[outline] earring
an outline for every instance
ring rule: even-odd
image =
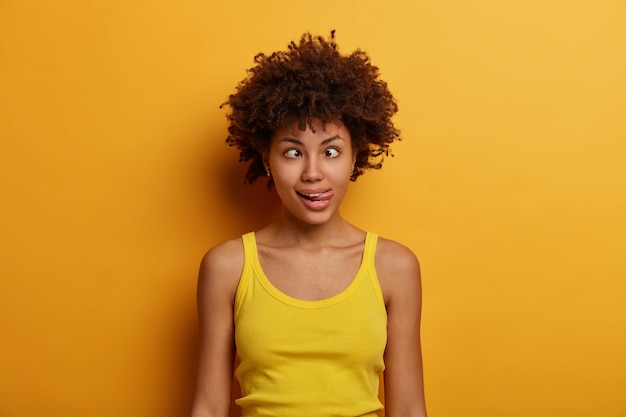
[[[266,168],[266,176],[271,177],[271,173],[270,173],[269,169]]]

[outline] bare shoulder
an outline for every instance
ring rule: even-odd
[[[418,259],[411,249],[395,241],[383,238],[379,238],[376,251],[376,256],[375,260],[378,273],[388,273],[386,272],[396,273],[400,272],[413,273],[417,272],[419,275],[419,268],[420,268]]]
[[[387,343],[384,356],[385,362],[384,387],[385,395],[385,411],[387,416],[426,416],[424,401],[423,376],[420,341],[422,295],[420,277],[420,267],[417,257],[409,248],[391,240],[380,239],[376,254],[376,268],[383,293],[387,312]]]
[[[206,288],[212,288],[218,290],[224,294],[228,294],[234,296],[243,267],[244,259],[244,252],[241,238],[237,238],[222,243],[210,249],[203,257],[200,266],[198,281],[199,293]]]
[[[376,269],[379,280],[386,302],[389,302],[395,294],[417,293],[421,293],[420,270],[420,265],[417,257],[411,249],[395,241],[383,238],[379,238],[376,251],[375,262]]]

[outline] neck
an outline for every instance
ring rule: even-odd
[[[303,222],[289,215],[283,211],[276,221],[270,224],[267,228],[271,235],[274,242],[281,246],[297,246],[313,248],[318,248],[329,245],[336,246],[348,241],[352,238],[354,232],[359,230],[347,221],[338,213],[325,223],[319,224],[312,224]]]

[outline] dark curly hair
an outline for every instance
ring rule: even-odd
[[[227,117],[229,122],[227,143],[240,151],[240,161],[251,161],[246,176],[246,182],[253,183],[258,177],[266,175],[262,155],[269,148],[272,132],[298,121],[300,129],[304,131],[307,126],[314,131],[311,118],[317,118],[324,122],[341,121],[350,133],[353,147],[357,155],[354,170],[351,177],[352,182],[362,174],[364,169],[381,169],[384,156],[390,155],[389,145],[401,136],[390,119],[399,109],[385,82],[379,79],[379,69],[371,64],[369,56],[361,50],[357,49],[349,55],[340,55],[332,31],[329,39],[305,33],[298,44],[291,42],[287,51],[276,52],[268,56],[262,53],[257,54],[254,59],[256,65],[248,70],[248,77],[239,83],[235,91],[223,105],[231,107]]]

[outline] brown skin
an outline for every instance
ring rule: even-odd
[[[235,293],[243,263],[243,252],[240,240],[232,240],[215,247],[206,254],[201,263],[198,281],[197,296],[199,324],[199,354],[196,391],[191,417],[225,417],[229,416],[235,350],[234,341],[233,309]]]
[[[411,250],[395,242],[385,239],[380,239],[376,254],[375,264],[387,308],[388,324],[387,329],[388,337],[384,357],[386,369],[384,375],[385,409],[386,417],[406,416],[411,417],[426,417],[423,381],[423,373],[420,336],[421,302],[421,283],[419,262]]]
[[[365,232],[346,221],[338,210],[344,192],[338,192],[338,199],[321,212],[308,212],[288,196],[277,220],[256,232],[259,260],[270,281],[279,289],[292,297],[307,300],[320,300],[337,294],[349,285],[359,267],[364,246]],[[385,417],[425,417],[420,340],[421,289],[419,264],[414,254],[407,248],[393,241],[381,238],[377,246],[375,265],[387,309],[388,319],[388,340],[385,352]],[[198,284],[198,307],[200,322],[200,353],[196,394],[191,417],[228,417],[231,400],[231,385],[235,352],[233,315],[234,299],[243,264],[243,246],[239,238],[221,244],[210,250],[202,260]],[[280,183],[282,195],[290,195],[290,188],[342,189],[350,181],[349,164],[354,160],[349,135],[342,131],[342,159],[329,160],[324,141],[336,134],[342,125],[336,122],[314,132],[309,129],[299,133],[288,130],[274,136],[265,160]],[[288,154],[289,160],[280,160],[286,151],[281,144],[283,138],[297,136],[299,152]],[[295,154],[303,159],[292,159]]]

